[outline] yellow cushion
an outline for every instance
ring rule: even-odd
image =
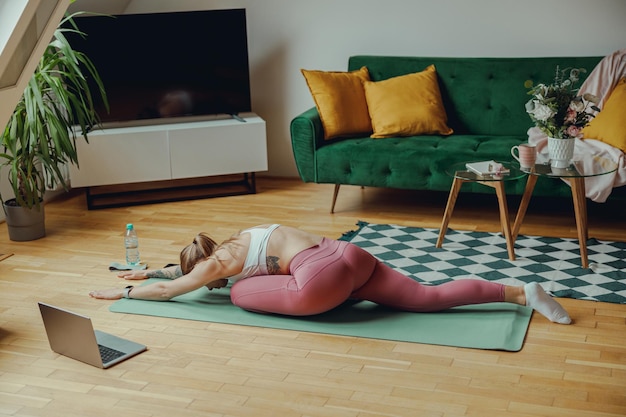
[[[452,129],[447,126],[447,116],[442,101],[438,83],[436,70],[434,65],[430,65],[424,71],[396,77],[377,82],[367,81],[364,85],[366,98],[373,130],[372,138],[380,138],[396,136],[408,136],[424,134],[435,134],[448,135],[453,133]]]
[[[363,83],[370,80],[369,72],[365,66],[360,69],[349,72],[329,72],[313,70],[300,70],[305,78],[318,110],[324,129],[325,139],[331,139],[336,137],[349,136],[360,134],[369,134],[371,130],[371,123],[364,94]]]
[[[601,110],[596,116],[583,130],[583,138],[599,140],[623,151],[626,153],[626,78],[622,78],[612,92]]]

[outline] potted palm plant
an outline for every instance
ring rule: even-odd
[[[1,196],[10,238],[15,241],[32,240],[45,236],[43,197],[47,189],[61,185],[65,190],[69,189],[62,171],[66,164],[78,164],[76,141],[81,137],[88,141],[89,130],[99,123],[99,117],[94,109],[93,98],[95,93],[100,94],[108,108],[105,90],[96,68],[86,55],[72,49],[65,35],[70,31],[86,36],[78,30],[73,19],[79,12],[65,17],[57,28],[22,96],[2,133],[2,148],[0,165],[6,171],[14,197],[6,200]],[[89,78],[96,82],[97,91],[92,91]]]

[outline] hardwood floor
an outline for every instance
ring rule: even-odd
[[[179,250],[201,229],[222,240],[236,230],[255,224],[279,222],[335,238],[355,227],[357,220],[439,228],[447,196],[443,193],[427,193],[342,186],[334,214],[329,214],[333,185],[302,184],[298,179],[257,178],[258,194],[251,195],[87,211],[84,194],[75,191],[46,205],[47,238],[31,242],[10,242],[5,225],[0,225],[0,253],[14,253],[0,262],[0,416],[32,417],[137,416],[320,416],[353,417],[390,416],[574,416],[626,416],[626,306],[567,299],[561,300],[576,322],[570,326],[555,325],[534,314],[523,349],[515,353],[425,345],[111,313],[108,302],[90,299],[87,294],[92,289],[126,285],[107,270],[110,262],[123,260],[122,236],[126,222],[133,222],[138,230],[142,259],[155,268],[177,260]],[[58,355],[50,350],[35,302],[44,301],[93,317],[94,327],[147,344],[150,351],[103,371]],[[524,234],[577,237],[571,200],[533,199],[520,233]],[[475,196],[461,193],[449,227],[466,230],[498,231],[500,227],[496,195]],[[589,231],[592,238],[626,240],[626,220],[622,204],[589,204]],[[511,197],[508,208],[514,212],[519,200]]]

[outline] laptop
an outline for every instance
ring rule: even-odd
[[[39,307],[51,349],[60,354],[97,367],[106,369],[146,350],[147,346],[103,332],[94,329],[90,318],[50,305],[39,302]]]

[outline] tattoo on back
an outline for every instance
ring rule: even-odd
[[[266,259],[267,269],[270,275],[271,274],[276,274],[280,273],[279,257],[273,256],[267,256]]]

